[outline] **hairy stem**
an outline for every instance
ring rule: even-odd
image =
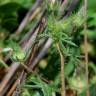
[[[87,29],[87,0],[84,0],[84,19],[85,17],[84,30],[85,34],[84,35],[84,42],[86,50],[85,51],[85,66],[86,74],[85,72],[86,76],[87,86],[88,90],[86,92],[86,96],[90,96],[89,86],[89,82],[88,75],[89,74],[88,67],[88,51],[87,46],[88,48],[87,44],[88,46],[88,42]]]
[[[61,62],[61,96],[66,96],[65,85],[64,72],[64,58],[62,53],[60,49],[59,43],[56,44],[59,54],[60,54]]]

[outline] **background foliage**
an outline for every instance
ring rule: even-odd
[[[53,40],[52,46],[49,49],[47,54],[40,61],[36,67],[35,71],[36,71],[37,75],[31,74],[26,74],[28,75],[26,79],[25,78],[25,83],[20,85],[21,90],[20,95],[21,96],[59,96],[60,94],[61,83],[60,78],[60,58],[56,45],[59,42],[61,50],[64,56],[65,60],[65,67],[64,72],[66,88],[66,94],[68,94],[68,96],[72,96],[69,94],[74,94],[75,91],[79,96],[85,96],[87,86],[86,85],[84,58],[84,50],[86,50],[83,40],[84,34],[84,30],[83,25],[85,21],[84,22],[83,10],[84,12],[83,5],[84,5],[83,1],[78,4],[77,6],[68,18],[59,19],[62,18],[60,14],[59,9],[61,5],[59,0],[57,0],[57,3],[52,6],[51,3],[46,0],[46,3],[44,0],[44,5],[46,5],[47,12],[46,15],[46,27],[43,33],[42,33],[37,36],[36,43],[40,40],[45,39],[52,38]],[[16,33],[15,32],[31,7],[33,7],[36,1],[37,0],[0,0],[0,76],[0,81],[2,81],[2,72],[3,72],[5,76],[6,72],[1,71],[5,70],[10,67],[12,61],[20,62],[22,61],[23,62],[27,60],[26,58],[29,54],[28,52],[22,51],[22,49],[19,42],[28,32],[32,27],[33,29],[37,22],[38,22],[40,15],[37,16],[26,26],[21,34],[16,36],[12,40],[11,36]],[[96,49],[95,51],[96,45],[96,9],[95,4],[96,6],[96,1],[90,0],[88,0],[87,21],[88,44],[89,62],[89,87],[91,96],[95,96],[96,94],[95,90],[96,84]],[[10,57],[11,59],[5,62],[5,58],[10,52],[11,50],[12,54]],[[66,11],[68,7],[67,5],[64,11]],[[68,0],[70,5],[71,1],[69,0]],[[30,49],[29,53],[32,50]],[[19,77],[17,76],[16,80]],[[48,81],[47,83],[44,81]],[[41,79],[43,78],[44,80]]]

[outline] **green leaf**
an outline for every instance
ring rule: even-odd
[[[10,40],[7,42],[9,44],[6,46],[10,46],[8,47],[12,49],[12,54],[11,58],[13,61],[20,62],[25,60],[26,55],[24,51],[22,49],[17,43]]]
[[[64,71],[65,78],[66,78],[71,74],[74,69],[74,64],[72,62],[68,62],[70,63],[66,64]]]
[[[28,85],[24,85],[29,88],[30,87],[35,88],[33,87],[37,88],[36,87],[41,89],[43,93],[44,96],[51,96],[52,92],[50,86],[42,81],[41,81],[39,77],[37,77],[37,78],[31,75],[28,79],[29,83],[31,81],[32,82],[37,86],[31,85],[26,84]]]
[[[18,23],[17,18],[13,17],[15,18],[10,17],[12,18],[6,18],[6,19],[2,21],[1,26],[6,29],[10,31],[12,31],[18,27]]]
[[[64,39],[63,38],[63,42],[64,42],[72,46],[77,47],[77,45],[71,41]]]
[[[6,68],[10,68],[9,67],[7,64],[6,65],[4,61],[0,60],[0,68],[2,66]]]
[[[5,15],[12,14],[17,11],[20,7],[20,5],[19,4],[14,2],[12,4],[11,2],[0,6],[0,16]]]

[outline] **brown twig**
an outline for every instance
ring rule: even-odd
[[[37,15],[39,11],[40,13],[40,5],[42,4],[42,0],[37,0],[37,1],[34,5],[33,7],[32,5],[32,7],[26,15],[22,22],[21,23],[18,29],[17,30],[15,36],[17,34],[18,35],[22,32],[25,27],[36,15],[36,13]],[[14,37],[14,36],[13,35],[13,37]]]
[[[1,94],[5,93],[3,92],[4,88],[5,88],[12,77],[19,67],[20,65],[21,64],[13,63],[11,66],[9,71],[5,76],[2,81],[0,85],[1,86],[0,89],[0,94]],[[36,31],[31,33],[33,33],[31,37],[30,35],[30,39],[28,38],[27,42],[23,44],[21,44],[22,47],[25,52],[29,52],[29,50],[35,42],[36,37],[40,27],[39,26],[34,30],[32,31]],[[40,23],[39,22],[39,24],[40,24]]]
[[[18,82],[18,79],[13,85],[6,96],[12,96],[13,93],[17,86]]]
[[[23,84],[25,83],[26,75],[24,70],[23,73],[22,71],[19,77],[15,82],[16,86],[15,87],[17,88],[13,88],[16,90],[13,91],[11,96],[17,95],[16,96],[20,94],[21,90],[20,85],[22,81],[22,85]],[[13,84],[13,86],[14,86],[14,85]]]
[[[14,63],[14,66],[11,66],[11,68],[9,69],[9,72],[6,74],[6,76],[3,78],[2,82],[0,83],[0,96],[3,96],[6,91],[8,89],[9,86],[8,85],[11,83],[11,81],[13,81],[13,79],[10,80],[10,77],[12,77],[15,71],[16,72],[16,70],[18,66],[18,64]],[[10,83],[9,80],[10,80]],[[11,69],[11,70],[10,70]]]
[[[46,54],[52,43],[52,40],[53,39],[49,38],[43,48],[38,55],[31,64],[31,66],[29,67],[33,69],[36,65],[38,62],[39,61],[43,58],[42,57]]]
[[[74,9],[75,9],[79,1],[80,0],[72,0],[72,1],[68,9],[67,10],[67,11],[64,15],[64,17],[69,17]]]
[[[47,43],[45,42],[46,40],[45,39],[41,39],[40,41],[39,39],[39,42],[35,44],[34,45],[30,54],[29,60],[28,63],[29,67],[33,61],[33,59],[37,56],[38,52],[38,50],[40,50],[43,45],[44,47],[44,43]],[[43,32],[44,29],[46,24],[45,23],[45,19],[44,22],[42,17],[42,21],[40,25],[40,31],[39,29],[40,32],[39,33]]]
[[[60,6],[60,10],[61,14],[62,14],[64,10],[66,5],[67,5],[68,1],[69,0],[64,0],[62,3],[61,8]]]
[[[44,17],[46,13],[46,8],[41,14],[41,16],[39,20],[35,26],[33,27],[35,28],[30,29],[30,30],[24,37],[20,42],[19,44],[23,46],[25,44],[26,44],[31,37],[38,27],[40,27],[40,22],[41,24],[42,20]]]
[[[33,31],[35,31],[35,32],[32,32],[33,34],[31,34],[32,36],[30,37],[30,39],[28,38],[27,42],[23,44],[20,45],[24,45],[22,47],[25,47],[23,49],[28,51],[28,49],[30,49],[31,48],[35,40],[36,37],[36,35],[38,32],[39,31],[39,26],[37,26],[37,28],[34,30]],[[28,72],[32,72],[33,73],[33,71],[30,69],[31,68],[26,66],[25,64],[22,64],[23,66]],[[12,76],[9,77],[9,80]],[[20,66],[17,66],[17,68],[16,69]],[[25,75],[25,72],[24,72],[24,75]],[[41,23],[39,22],[39,24],[38,25]],[[15,72],[16,70],[13,71]],[[13,74],[15,74],[12,72]],[[7,83],[5,84],[6,85]],[[5,76],[5,77],[7,77]],[[44,15],[44,14],[43,14]],[[30,35],[29,35],[30,36]],[[28,40],[29,40],[29,41]],[[29,43],[28,43],[29,42]],[[14,65],[14,64],[13,64]]]
[[[43,41],[46,41],[44,40],[42,41],[41,39],[38,44],[34,44],[33,47],[31,48],[32,51],[30,52],[30,55],[27,61],[26,61],[26,64],[27,66],[30,66],[31,62],[32,62],[32,60],[34,60],[35,55],[37,54],[36,52],[37,52],[38,49],[42,46],[42,43],[44,43]],[[45,19],[44,22],[41,23],[39,22],[39,24],[38,25],[40,24],[40,25],[43,25],[41,26],[39,31],[43,32],[44,26],[45,26]],[[36,73],[33,72],[30,67],[28,68],[28,67],[26,68],[28,72],[28,71],[31,72],[37,76],[39,76]],[[44,82],[49,83],[49,81],[41,77],[40,77]],[[24,73],[23,74],[25,76],[26,79],[26,72],[23,70]],[[24,78],[22,77],[22,81]],[[41,18],[41,21],[43,18]],[[25,66],[25,63],[24,66]],[[29,69],[30,68],[30,70]],[[45,13],[45,12],[44,12]],[[44,15],[44,14],[43,15]],[[38,26],[39,27],[39,26]],[[40,32],[39,32],[40,33]],[[27,38],[26,38],[27,39]],[[31,71],[30,71],[31,70]],[[22,84],[22,83],[21,84]]]

